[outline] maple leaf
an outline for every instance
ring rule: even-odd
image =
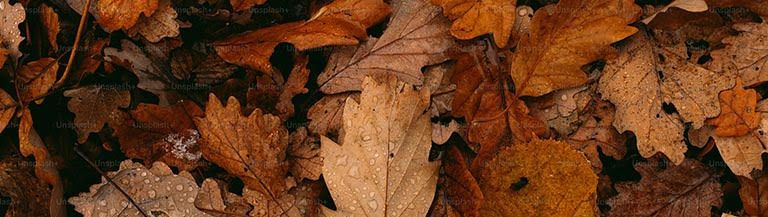
[[[756,105],[758,100],[758,96],[756,91],[752,89],[745,90],[741,81],[737,79],[735,86],[732,89],[721,92],[719,95],[720,106],[722,110],[719,116],[707,121],[707,123],[716,126],[715,131],[715,135],[723,137],[731,137],[742,136],[748,134],[759,126],[760,122],[760,115],[756,111]]]
[[[697,65],[686,62],[684,58],[656,46],[650,37],[642,33],[631,38],[627,45],[621,48],[621,55],[607,63],[599,83],[599,90],[604,98],[614,103],[616,107],[616,116],[613,124],[619,132],[632,131],[637,138],[637,147],[642,157],[650,157],[661,151],[676,164],[682,163],[686,149],[683,139],[683,121],[692,123],[694,129],[702,127],[705,119],[718,115],[720,111],[716,96],[721,91],[733,86],[734,80],[730,73],[710,71]],[[663,110],[664,103],[676,106],[677,113],[668,113]]]
[[[180,26],[176,19],[178,15],[170,0],[161,0],[158,4],[158,10],[150,16],[146,17],[140,17],[137,24],[125,31],[132,37],[138,37],[140,34],[150,42],[154,43],[158,42],[162,39],[167,37],[171,38],[176,37],[180,34]]]
[[[20,93],[20,100],[24,105],[34,101],[39,104],[41,103],[43,99],[38,99],[45,96],[53,85],[56,79],[56,74],[59,68],[56,59],[50,58],[44,58],[31,62],[30,62],[20,68],[16,78],[18,81],[17,87]]]
[[[243,33],[215,42],[214,45],[217,53],[226,61],[233,64],[244,66],[267,73],[274,73],[275,71],[269,61],[277,45],[286,42],[296,47],[299,51],[331,45],[350,45],[357,44],[359,40],[367,38],[365,29],[381,21],[389,14],[389,6],[380,0],[337,0],[324,7],[309,20],[282,24]]]
[[[222,167],[228,172],[241,178],[247,187],[268,196],[270,201],[278,201],[280,197],[289,187],[286,183],[286,179],[289,167],[285,162],[289,139],[288,133],[278,117],[269,114],[265,114],[259,109],[255,109],[249,116],[242,116],[239,102],[233,97],[229,98],[225,108],[215,95],[211,94],[206,105],[205,118],[195,118],[195,124],[205,142],[201,147],[203,156],[210,161]]]
[[[92,217],[103,216],[107,217],[126,216],[144,216],[150,213],[154,216],[185,216],[196,217],[211,216],[195,208],[194,204],[199,188],[191,174],[182,170],[177,176],[168,166],[161,162],[155,162],[149,170],[140,163],[135,163],[130,160],[126,160],[121,163],[118,171],[110,172],[105,174],[111,178],[113,184],[102,178],[101,183],[91,186],[89,192],[84,192],[77,196],[69,198],[68,202],[75,206],[75,210],[85,217]],[[135,207],[114,185],[119,185],[136,203]]]
[[[500,47],[505,47],[509,40],[516,18],[515,2],[506,0],[432,0],[432,3],[441,6],[445,15],[450,19],[454,21],[450,30],[452,35],[459,39],[471,39],[488,33],[492,34],[496,45]]]
[[[392,74],[379,80],[369,77],[363,79],[360,103],[348,98],[344,106],[340,145],[326,137],[321,137],[321,147],[324,159],[323,172],[326,183],[336,206],[336,212],[323,207],[322,213],[327,216],[371,215],[376,216],[422,216],[426,215],[435,192],[439,162],[429,162],[428,158],[431,145],[429,114],[425,113],[429,102],[429,89],[415,90],[412,86],[397,80]]]
[[[54,9],[45,4],[41,5],[41,12],[40,14],[43,25],[47,31],[47,35],[50,46],[55,50],[59,50],[58,49],[57,37],[60,30],[59,16]]]
[[[710,206],[720,207],[722,191],[719,182],[719,174],[697,161],[688,159],[676,166],[668,166],[665,170],[657,165],[667,163],[653,159],[651,162],[635,164],[635,169],[642,177],[638,183],[618,183],[614,185],[619,193],[616,197],[608,199],[608,205],[612,206],[606,216],[710,216]]]
[[[711,53],[713,60],[708,68],[719,71],[737,70],[739,76],[746,86],[754,86],[762,83],[768,80],[768,23],[763,23],[744,23],[734,24],[732,27],[740,32],[738,36],[734,36],[723,39],[723,43],[726,45],[724,49],[716,50]]]
[[[768,203],[766,203],[768,200],[768,193],[766,193],[766,187],[768,187],[768,176],[764,175],[760,175],[757,177],[749,176],[753,179],[737,176],[740,185],[739,192],[739,196],[743,204],[745,213],[750,216],[764,216],[768,215]]]
[[[130,105],[131,99],[129,91],[117,88],[111,88],[107,86],[91,85],[65,91],[64,96],[72,98],[67,105],[68,109],[75,114],[75,118],[74,122],[78,136],[78,143],[84,143],[88,138],[89,134],[99,132],[115,113],[119,112],[118,108],[125,108]]]
[[[150,104],[140,104],[133,110],[127,113],[118,111],[113,114],[109,124],[114,130],[113,134],[117,137],[123,152],[130,158],[144,159],[147,164],[157,161],[162,161],[170,166],[174,166],[184,170],[191,170],[195,168],[202,154],[200,150],[201,143],[200,134],[195,126],[193,118],[203,116],[203,111],[192,101],[183,101],[172,106],[162,106]]]
[[[25,9],[22,4],[18,3],[11,5],[8,0],[2,0],[0,3],[0,14],[4,14],[0,19],[0,43],[0,49],[5,49],[7,53],[15,62],[22,54],[19,50],[19,45],[24,39],[21,35],[18,25],[24,21],[26,17]]]
[[[108,32],[112,32],[120,29],[127,30],[136,25],[139,21],[141,16],[151,17],[159,7],[159,0],[99,0],[93,2],[88,10],[93,16],[96,21],[102,28]],[[82,10],[85,4],[85,0],[66,0],[67,4],[73,9],[82,15]]]
[[[596,191],[598,179],[593,172],[587,159],[579,152],[573,149],[570,144],[552,140],[533,140],[527,143],[518,143],[497,152],[495,157],[485,165],[479,173],[478,178],[485,200],[480,211],[481,216],[597,216]]]
[[[640,8],[630,0],[600,0],[596,1],[578,0],[562,0],[550,12],[539,12],[534,15],[531,25],[529,34],[522,36],[515,54],[511,60],[511,73],[515,84],[516,96],[540,96],[555,90],[560,89],[579,86],[586,82],[588,76],[581,70],[582,66],[604,57],[609,45],[636,33],[638,29],[626,25],[635,21],[640,16]]]
[[[444,52],[454,44],[452,37],[448,33],[448,20],[439,15],[440,8],[423,0],[393,2],[395,10],[392,15],[387,28],[380,38],[372,38],[362,45],[342,47],[333,52],[324,71],[318,76],[317,81],[321,91],[328,94],[333,94],[350,91],[361,91],[360,84],[365,77],[372,75],[392,74],[397,75],[399,79],[410,84],[421,85],[423,80],[422,67],[447,61],[448,57]]]

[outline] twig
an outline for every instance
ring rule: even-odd
[[[111,177],[110,177],[99,168],[94,162],[89,159],[78,149],[76,144],[74,148],[75,152],[92,167],[99,173],[111,184],[123,194],[139,211],[142,215],[146,217],[150,217],[138,204],[138,203],[133,200],[122,188],[113,181]]]
[[[86,21],[87,21],[91,0],[86,0],[85,4],[82,10],[82,13],[72,50],[66,67],[64,72],[59,80],[54,84],[54,88],[61,86],[67,78],[73,64],[82,34]]]

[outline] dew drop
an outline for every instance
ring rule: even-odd
[[[365,141],[370,141],[371,139],[371,137],[367,135],[363,137],[362,140]]]
[[[156,191],[152,190],[150,190],[149,192],[148,190],[148,195],[150,198],[154,198],[156,195]]]
[[[348,175],[355,177],[359,174],[359,167],[355,166],[353,166],[349,171]]]
[[[376,210],[378,207],[378,203],[374,200],[370,200],[368,203],[368,205],[371,209]]]
[[[338,159],[336,163],[337,166],[342,166],[347,164],[347,160],[348,156],[344,155],[346,156],[342,156],[339,158]]]
[[[175,189],[176,187],[176,190],[181,191],[183,190],[183,186],[179,184],[180,185],[176,185]]]

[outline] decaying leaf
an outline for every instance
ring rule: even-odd
[[[430,91],[425,89],[415,90],[411,85],[398,81],[392,74],[380,80],[369,77],[365,78],[361,86],[363,90],[358,103],[348,98],[344,107],[342,133],[339,144],[325,137],[321,137],[321,146],[324,159],[323,172],[326,183],[337,208],[335,211],[323,207],[322,213],[327,216],[425,216],[432,202],[438,177],[439,162],[429,162],[428,158],[431,145],[429,114],[425,112],[428,106]]]
[[[567,142],[572,144],[576,149],[582,151],[591,163],[596,172],[602,171],[602,163],[599,157],[598,146],[601,152],[606,155],[618,160],[623,158],[627,151],[626,143],[626,138],[613,127],[613,123],[615,118],[615,107],[608,102],[597,99],[593,99],[585,111],[585,119],[579,128],[567,138]]]
[[[145,216],[138,210],[140,209],[153,216],[193,216],[197,217],[210,216],[196,208],[194,204],[199,188],[190,173],[183,171],[175,175],[170,168],[161,162],[155,162],[149,170],[141,164],[126,160],[121,163],[118,171],[106,173],[114,183],[119,186],[137,203],[138,207],[131,203],[114,185],[103,178],[101,183],[91,186],[90,191],[71,198],[67,201],[75,206],[75,210],[87,217]]]
[[[21,37],[21,32],[19,28],[19,24],[26,20],[25,8],[19,3],[11,5],[8,0],[2,0],[0,3],[0,14],[3,14],[0,18],[0,49],[5,49],[7,53],[14,61],[23,55],[19,50],[19,46],[24,37]]]
[[[89,134],[99,132],[106,123],[115,115],[119,112],[118,108],[125,108],[129,106],[131,101],[130,92],[124,89],[107,86],[91,85],[93,86],[84,86],[76,89],[65,91],[64,96],[72,98],[67,105],[68,109],[75,114],[74,126],[78,134],[78,143],[84,143],[88,138]]]
[[[445,15],[454,22],[451,27],[451,34],[458,39],[471,39],[484,34],[492,34],[495,42],[498,47],[505,47],[509,40],[515,21],[516,16],[515,1],[499,0],[432,0],[432,3],[441,6]]]
[[[632,35],[637,32],[636,28],[626,25],[635,21],[640,15],[640,7],[634,4],[633,0],[562,0],[550,11],[540,11],[535,14],[531,24],[530,33],[522,37],[511,61],[511,73],[515,84],[516,96],[540,96],[555,90],[560,89],[579,86],[586,82],[588,76],[581,70],[582,66],[604,57],[611,44]]]
[[[597,176],[593,173],[588,161],[581,153],[573,149],[569,144],[552,140],[532,140],[531,142],[515,144],[498,152],[494,158],[486,164],[479,174],[478,180],[484,195],[485,199],[480,212],[481,216],[597,216],[596,191],[598,180]]]
[[[176,37],[180,34],[179,23],[175,20],[178,15],[170,0],[160,0],[157,11],[150,16],[139,18],[137,24],[129,29],[127,29],[127,33],[133,37],[138,37],[139,33],[141,35],[149,41],[155,43],[166,37]]]
[[[30,103],[34,101],[39,104],[44,99],[38,99],[45,96],[53,85],[56,79],[56,74],[59,68],[57,61],[53,58],[45,58],[28,63],[20,68],[18,74],[18,87],[20,94],[20,101],[26,104]]]
[[[47,35],[49,43],[54,50],[58,49],[57,37],[60,30],[59,16],[54,9],[45,4],[41,5],[41,12],[40,14],[42,22],[47,31]]]
[[[9,53],[9,51],[1,47],[0,48],[0,69],[2,69],[3,68],[7,58],[7,56]]]
[[[364,29],[383,20],[389,13],[389,6],[380,0],[336,0],[322,9],[309,20],[282,24],[239,34],[214,43],[217,54],[226,61],[233,64],[244,66],[267,73],[275,73],[269,60],[276,46],[281,43],[287,42],[296,47],[299,51],[331,45],[352,45],[357,44],[359,40],[368,38]]]
[[[748,134],[759,126],[761,117],[756,111],[756,106],[758,99],[757,92],[753,89],[744,90],[741,80],[737,80],[736,84],[732,89],[721,92],[719,96],[721,111],[720,115],[708,121],[708,124],[716,126],[715,131],[715,135],[723,137],[733,137],[742,136]]]
[[[638,183],[617,183],[615,187],[619,193],[616,197],[608,199],[608,205],[612,206],[606,216],[688,216],[692,217],[701,216],[709,216],[711,207],[720,207],[722,191],[718,180],[719,174],[697,161],[688,159],[676,166],[669,165],[665,169],[658,164],[665,164],[665,161],[657,161],[652,161],[645,163],[636,164],[635,168],[642,177]]]
[[[184,101],[172,106],[162,106],[150,104],[140,104],[133,110],[127,113],[118,111],[111,115],[110,125],[114,130],[114,134],[120,143],[121,149],[127,157],[145,160],[147,164],[157,161],[161,161],[171,166],[175,166],[182,170],[191,170],[195,168],[202,155],[200,134],[195,126],[193,118],[203,116],[203,112],[194,102]]]
[[[431,4],[425,0],[416,0],[410,1],[402,0],[393,2],[395,10],[392,15],[387,28],[380,38],[372,38],[359,46],[351,46],[339,48],[332,54],[324,71],[318,76],[317,81],[321,91],[328,94],[333,94],[350,91],[361,91],[360,85],[365,76],[393,74],[401,80],[410,84],[419,85],[423,82],[422,67],[442,62],[448,59],[445,53],[454,43],[452,38],[448,33],[449,25],[448,20],[440,15],[440,8]]]
[[[201,147],[203,155],[206,159],[222,167],[228,172],[241,178],[247,187],[270,197],[265,199],[272,201],[279,201],[279,197],[287,191],[289,187],[286,179],[289,167],[285,162],[289,139],[288,131],[282,126],[279,118],[270,114],[265,114],[259,109],[254,110],[249,116],[242,116],[240,104],[233,96],[229,98],[226,107],[222,105],[216,96],[211,94],[206,105],[205,118],[195,118],[195,124],[205,142]]]
[[[739,76],[746,86],[754,86],[762,83],[768,80],[768,23],[744,23],[734,24],[733,28],[740,31],[739,35],[730,37],[723,39],[723,43],[726,45],[724,49],[713,51],[711,55],[713,60],[709,68],[720,71],[735,70],[730,68],[735,66]],[[768,8],[765,9],[768,13]]]
[[[192,80],[198,84],[218,84],[229,78],[235,71],[237,67],[227,63],[218,56],[212,53],[199,51],[191,49],[187,49],[181,48],[171,53],[172,58],[170,63],[171,71],[174,77],[181,80]]]
[[[747,178],[739,176],[737,177],[740,185],[739,192],[739,196],[743,204],[745,213],[750,216],[758,216],[762,217],[768,215],[768,194],[767,190],[768,184],[768,176],[761,174],[757,177]]]
[[[690,63],[663,48],[656,47],[650,36],[641,33],[631,38],[627,45],[621,48],[619,57],[608,62],[599,83],[599,88],[604,98],[616,104],[616,117],[613,124],[619,132],[632,131],[637,138],[638,150],[643,157],[651,157],[657,152],[662,152],[676,164],[682,163],[684,158],[683,154],[687,149],[683,141],[683,121],[691,122],[695,129],[703,126],[706,118],[714,117],[721,112],[716,96],[720,91],[733,87],[734,79],[729,73],[711,71]],[[665,104],[675,106],[677,113],[672,113],[664,110]]]
[[[288,160],[291,164],[290,171],[298,180],[304,179],[317,180],[320,176],[322,172],[323,159],[320,152],[319,142],[316,137],[311,137],[305,127],[301,127],[292,134],[290,136],[290,143],[288,151]]]
[[[49,211],[40,207],[48,207],[50,193],[47,184],[35,177],[31,168],[25,166],[25,160],[21,158],[16,157],[12,158],[6,158],[0,161],[0,189],[0,193],[5,197],[9,197],[11,200],[4,200],[4,204],[6,208],[5,212],[5,216],[50,216]]]
[[[441,178],[440,185],[443,189],[446,203],[461,216],[472,217],[476,217],[480,216],[480,210],[481,206],[484,202],[484,196],[474,176],[470,173],[469,168],[464,158],[458,148],[452,146],[443,158],[443,170],[445,174]]]

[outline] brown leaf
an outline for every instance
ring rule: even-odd
[[[119,112],[118,108],[125,108],[129,106],[131,101],[130,92],[124,89],[118,87],[114,87],[95,85],[83,86],[79,88],[65,91],[64,96],[72,98],[68,102],[67,106],[70,111],[75,114],[74,126],[78,134],[78,143],[85,143],[88,138],[90,133],[98,133],[102,128],[115,114]]]
[[[751,131],[759,127],[760,121],[760,115],[756,111],[756,106],[758,99],[757,92],[753,89],[744,90],[741,80],[737,80],[735,85],[732,89],[721,92],[719,96],[721,111],[720,115],[712,119],[708,120],[708,124],[716,126],[715,131],[715,135],[722,137],[736,137],[749,134]]]
[[[9,53],[9,51],[3,48],[0,48],[0,69],[2,69],[4,65],[7,58],[7,56]]]
[[[761,157],[762,153],[766,152],[766,148],[768,143],[768,122],[764,121],[768,119],[768,101],[764,100],[758,102],[756,110],[760,117],[759,126],[746,135],[738,137],[721,137],[714,134],[710,134],[713,138],[723,159],[733,173],[739,176],[747,177],[751,177],[750,175],[753,170],[759,170],[763,168],[763,162]]]
[[[40,14],[43,25],[47,31],[47,35],[50,45],[54,50],[58,50],[57,37],[60,30],[59,16],[54,10],[54,9],[45,4],[41,5],[41,10]]]
[[[714,117],[720,113],[720,108],[716,97],[719,92],[733,86],[734,80],[730,73],[711,71],[685,61],[684,57],[679,57],[663,48],[656,47],[655,42],[646,35],[641,33],[631,38],[627,45],[621,48],[621,53],[618,58],[608,61],[598,86],[604,98],[616,104],[616,117],[613,124],[619,132],[632,131],[637,138],[638,150],[643,157],[650,157],[661,151],[676,164],[682,163],[686,147],[683,141],[684,122],[691,122],[694,129],[702,127],[706,118]],[[678,113],[668,113],[663,110],[664,103],[674,105]]]
[[[170,0],[160,0],[158,8],[151,16],[145,17],[140,17],[136,25],[126,30],[129,35],[135,38],[141,35],[150,42],[154,43],[158,42],[162,39],[168,37],[172,38],[177,37],[180,33],[179,24],[176,20],[178,15]]]
[[[308,58],[299,58],[296,63],[291,73],[282,87],[282,90],[279,95],[277,104],[274,106],[282,120],[286,120],[294,115],[294,106],[292,100],[297,95],[306,93],[309,91],[305,87],[309,79],[309,75],[310,71],[307,65],[309,61]]]
[[[203,116],[203,111],[193,102],[187,100],[172,106],[162,106],[150,104],[139,104],[137,108],[127,113],[121,112],[115,114],[109,124],[114,130],[114,134],[118,139],[122,151],[130,158],[143,159],[147,165],[160,160],[170,166],[175,166],[182,170],[190,171],[195,168],[202,154],[200,150],[202,145],[200,134],[195,126],[193,118]]]
[[[127,30],[134,26],[138,23],[141,16],[149,17],[153,15],[159,6],[159,0],[99,0],[97,1],[92,1],[89,10],[98,24],[108,32],[113,32],[120,29]],[[82,13],[82,10],[85,4],[85,0],[66,0],[70,7],[79,13]]]
[[[81,46],[85,48],[84,55],[80,55],[76,56],[72,70],[73,70],[70,80],[78,81],[82,80],[86,76],[92,74],[101,66],[104,59],[102,52],[103,48],[109,43],[108,39],[100,38],[102,39],[91,38],[87,38],[83,41]]]
[[[310,108],[307,115],[309,120],[310,120],[308,128],[312,133],[325,136],[334,135],[338,135],[338,130],[341,129],[341,122],[343,115],[343,108],[346,100],[351,97],[354,101],[359,101],[359,94],[350,92],[348,93],[336,94],[323,97]]]
[[[532,140],[532,142],[515,144],[498,152],[494,158],[486,164],[480,172],[478,179],[485,198],[483,205],[480,211],[481,216],[597,216],[596,191],[598,178],[592,171],[588,161],[581,153],[573,149],[569,144],[552,140]]]
[[[697,161],[688,159],[676,166],[668,165],[665,170],[659,164],[665,164],[665,161],[653,161],[635,165],[635,169],[639,172],[642,177],[638,183],[616,183],[615,187],[619,193],[616,197],[608,199],[608,205],[612,206],[606,216],[692,216],[710,216],[711,206],[720,207],[722,191],[719,182],[719,174]]]
[[[739,196],[741,200],[744,207],[744,211],[747,215],[752,216],[758,216],[763,217],[768,216],[768,192],[766,192],[766,187],[768,187],[768,176],[762,174],[758,177],[748,178],[737,176],[740,185],[739,192]]]
[[[734,36],[723,39],[723,43],[726,45],[724,49],[713,51],[711,55],[713,59],[709,68],[719,71],[724,71],[737,70],[739,76],[746,86],[754,86],[762,83],[768,80],[768,23],[744,23],[734,24],[732,27],[740,32],[738,36]],[[734,65],[736,69],[731,69]]]
[[[706,0],[707,4],[713,7],[745,7],[762,16],[768,17],[768,1],[764,0]]]
[[[313,137],[309,136],[306,127],[300,127],[295,132],[290,135],[290,143],[287,155],[291,166],[290,169],[291,174],[299,180],[303,179],[318,180],[322,172],[323,163],[323,159],[320,152],[320,143],[317,137]]]
[[[226,191],[224,186],[215,180],[209,178],[204,180],[196,197],[195,202],[195,206],[199,209],[211,215],[220,217],[229,216],[247,216],[247,213],[253,209],[241,196]]]
[[[45,96],[53,85],[56,79],[56,75],[59,68],[57,61],[53,58],[44,58],[30,62],[20,68],[17,75],[19,95],[20,95],[20,100],[24,105],[35,101],[39,104],[44,100],[40,98]]]
[[[0,184],[0,194],[11,199],[9,201],[5,201],[6,205],[5,216],[11,217],[14,216],[48,216],[51,214],[46,210],[40,207],[47,207],[49,202],[50,195],[50,191],[47,184],[34,176],[31,168],[26,166],[26,160],[18,157],[0,159],[0,180],[4,180]]]
[[[529,34],[523,36],[518,45],[517,52],[511,60],[511,71],[515,86],[517,96],[540,96],[555,90],[560,89],[579,86],[586,82],[588,76],[581,70],[582,66],[604,57],[611,44],[634,34],[638,29],[627,25],[637,20],[640,14],[640,8],[630,0],[600,0],[596,1],[588,0],[562,0],[550,11],[539,11],[534,15]]]
[[[235,71],[237,67],[229,64],[224,61],[218,56],[214,54],[201,52],[190,49],[183,49],[174,50],[171,55],[172,56],[170,66],[173,76],[180,80],[192,80],[198,84],[218,84],[229,78]]]
[[[165,50],[172,50],[172,48],[164,47],[164,44],[148,44],[144,47],[140,47],[128,40],[121,40],[121,50],[109,47],[104,49],[105,60],[116,64],[128,69],[138,77],[139,81],[137,87],[151,92],[159,97],[160,105],[168,105],[173,104],[179,101],[178,91],[183,91],[184,88],[179,83],[171,74],[170,66],[165,62],[170,59],[167,53],[163,52]]]
[[[16,112],[17,104],[9,94],[4,90],[0,89],[0,133],[4,130]]]
[[[430,91],[425,89],[415,90],[411,85],[398,81],[393,74],[379,79],[368,77],[364,79],[359,104],[348,98],[344,106],[340,145],[326,137],[321,137],[321,146],[324,159],[323,172],[325,181],[337,207],[335,211],[324,207],[322,213],[326,216],[359,216],[363,215],[384,216],[425,216],[434,196],[440,162],[429,162],[428,158],[431,146],[429,114],[424,112],[428,107]]]
[[[527,103],[531,111],[531,116],[535,117],[540,120],[546,121],[550,128],[554,129],[560,136],[567,136],[574,132],[579,126],[580,117],[579,113],[583,111],[588,105],[591,99],[589,94],[593,91],[591,86],[581,86],[573,88],[565,89],[552,92],[541,97],[537,97]]]
[[[441,177],[441,182],[445,196],[445,200],[460,216],[471,217],[476,217],[480,216],[480,210],[481,206],[484,202],[483,194],[474,176],[469,172],[469,168],[460,151],[456,146],[451,146],[443,158],[443,163],[444,177]]]
[[[324,71],[318,76],[317,81],[321,91],[328,94],[333,94],[350,91],[361,91],[360,85],[365,76],[392,74],[397,75],[399,79],[410,84],[421,85],[423,80],[422,67],[443,62],[449,58],[445,53],[454,43],[452,38],[448,33],[448,20],[439,15],[440,8],[431,4],[424,0],[406,1],[402,0],[393,2],[395,10],[392,15],[387,28],[380,38],[371,38],[366,43],[359,46],[353,46],[341,47],[332,54]]]
[[[124,190],[136,203],[139,207],[134,206],[115,186],[104,179],[99,183],[90,187],[90,191],[81,193],[77,196],[69,198],[68,202],[74,205],[76,210],[85,217],[96,217],[100,216],[109,217],[125,216],[138,217],[143,216],[137,208],[141,209],[146,213],[155,216],[180,216],[199,217],[210,216],[195,207],[195,198],[199,192],[199,188],[191,174],[183,170],[177,175],[166,165],[161,162],[155,162],[149,170],[140,163],[135,163],[130,160],[126,160],[121,163],[118,171],[106,173],[114,183]]]
[[[592,164],[596,172],[602,171],[602,163],[599,157],[598,148],[606,155],[618,160],[623,158],[627,151],[626,143],[626,138],[613,127],[613,123],[615,118],[615,107],[607,101],[603,101],[595,98],[590,104],[586,111],[584,123],[572,134],[568,137],[566,141],[574,146],[578,150],[582,151]]]
[[[516,16],[515,1],[499,0],[432,0],[432,3],[441,6],[445,15],[450,19],[454,21],[450,29],[453,36],[459,39],[471,39],[484,34],[492,34],[495,42],[498,47],[505,47],[509,40],[515,21]]]
[[[279,204],[273,200],[268,199],[268,196],[262,194],[257,191],[255,191],[248,189],[243,189],[243,197],[248,203],[254,206],[254,208],[249,214],[250,216],[269,217],[297,216],[308,217],[317,217],[318,209],[319,204],[315,202],[320,193],[317,182],[303,182],[293,188],[286,194],[279,198]]]
[[[21,118],[18,131],[19,139],[19,149],[23,157],[33,157],[35,160],[35,176],[52,186],[49,204],[49,211],[51,216],[56,217],[64,217],[66,206],[59,201],[63,200],[64,188],[55,162],[51,159],[51,155],[42,139],[33,127],[33,121],[31,111],[27,108],[23,108],[20,113]]]
[[[331,45],[352,45],[357,44],[359,40],[367,38],[365,29],[382,20],[389,14],[389,6],[380,0],[336,0],[322,9],[309,20],[282,24],[243,33],[214,43],[216,51],[224,60],[230,63],[269,73],[275,73],[269,60],[277,45],[285,42],[293,44],[299,51]]]
[[[0,14],[4,14],[0,19],[0,49],[5,49],[7,53],[14,61],[23,55],[19,50],[19,45],[25,39],[21,35],[19,24],[25,21],[26,15],[24,7],[22,4],[18,3],[11,5],[8,0],[0,0]]]
[[[279,203],[279,197],[287,191],[286,177],[289,167],[285,162],[289,139],[287,130],[282,126],[279,118],[269,114],[265,114],[259,109],[254,110],[249,116],[242,116],[240,104],[233,96],[229,98],[225,108],[215,95],[211,94],[205,108],[205,118],[195,118],[195,123],[205,141],[201,148],[204,158],[220,166],[230,173],[241,178],[247,187],[269,196],[267,199]]]
[[[247,10],[254,6],[263,4],[268,0],[229,0],[230,4],[233,7],[234,11],[239,12]]]

